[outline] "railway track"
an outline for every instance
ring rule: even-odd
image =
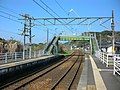
[[[57,89],[66,90],[70,90],[72,85],[79,70],[81,63],[80,61],[79,63],[79,59],[78,61],[79,57],[77,57],[76,61],[72,64],[70,68],[63,74],[61,78],[57,81],[56,82],[51,89],[52,90]]]
[[[83,58],[83,56],[81,52],[79,51],[74,52],[71,56],[70,56],[64,60],[44,70],[30,77],[25,78],[22,80],[18,80],[18,82],[16,82],[12,84],[11,84],[7,87],[4,88],[4,90],[47,90],[45,89],[50,90],[67,90],[67,89],[69,90],[74,87],[74,89],[75,90],[76,87],[80,76],[80,72],[79,72],[80,70]]]

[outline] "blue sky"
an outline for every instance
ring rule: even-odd
[[[66,12],[63,11],[54,0],[41,0],[43,1],[61,17],[68,17],[68,13],[70,9],[74,9],[74,10],[80,17],[84,17],[103,16],[111,16],[111,13],[113,9],[115,13],[115,28],[118,32],[120,29],[120,0],[57,0],[62,7],[63,7]],[[33,0],[0,0],[0,6],[6,7],[4,8],[0,7],[0,11],[3,11],[13,15],[15,15],[20,18],[23,18],[17,14],[29,14],[34,17],[51,17],[50,15],[41,8],[34,3]],[[21,33],[20,29],[21,30],[23,29],[23,25],[19,23],[6,19],[0,16],[0,33],[0,37],[7,39],[10,39],[11,37],[18,40],[23,41],[23,37],[17,34]],[[75,33],[79,34],[85,31],[88,31],[88,27],[82,26],[74,26],[68,27],[71,29],[69,30],[63,26],[47,26],[49,29],[50,34],[49,35],[50,40],[54,35],[58,35],[59,33],[63,32],[63,35],[71,35]],[[45,42],[46,40],[46,28],[42,26],[40,26],[38,27],[32,28],[32,34],[36,36],[32,39],[33,44],[34,43]],[[89,31],[102,31],[106,28],[97,27],[96,24],[89,28]],[[14,18],[0,12],[0,15],[6,16],[19,21],[17,18]],[[46,9],[50,11],[50,10],[41,3],[40,0],[35,0]],[[77,17],[77,15],[73,12],[71,12],[69,16],[70,17]],[[51,12],[49,13],[51,13],[56,17],[58,17]],[[13,11],[15,12],[10,12]],[[72,29],[72,33],[71,31]]]

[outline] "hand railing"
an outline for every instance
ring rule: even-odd
[[[106,67],[113,66],[114,62],[114,56],[119,54],[113,54],[105,52],[97,51],[96,54],[97,52],[97,56],[95,57],[99,58],[100,61],[104,64],[106,64]]]
[[[113,75],[117,74],[120,75],[120,55],[116,55],[118,56],[114,56],[114,66]]]
[[[106,67],[113,66],[113,74],[115,75],[116,74],[120,75],[120,54],[112,54],[104,52],[98,51],[95,53],[95,55],[98,59],[99,58],[100,61],[104,64],[105,62],[106,66]]]
[[[12,53],[6,52],[8,53],[0,53],[0,64],[8,63],[12,62],[19,61],[23,60],[23,52],[16,52]],[[32,53],[32,57],[30,58],[37,58],[44,55],[44,54],[43,50],[39,50],[37,51],[33,51]],[[29,56],[29,52],[26,52],[24,56],[25,56],[25,59],[30,59]]]

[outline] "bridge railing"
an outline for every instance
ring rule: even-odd
[[[6,52],[8,53],[0,53],[0,64],[2,64],[12,62],[23,60],[23,52],[16,52],[12,53]],[[33,51],[31,54],[31,58],[37,58],[44,55],[44,54],[43,50],[39,50],[37,51]],[[31,59],[29,58],[29,54],[27,51],[24,56],[25,59]]]
[[[113,74],[115,75],[116,74],[120,75],[120,55],[118,55],[114,57],[114,67]]]

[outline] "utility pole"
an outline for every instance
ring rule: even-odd
[[[25,38],[26,40],[25,36],[26,28],[26,22],[24,25],[24,29],[23,33],[24,37],[23,48],[23,61],[25,58],[25,45],[26,41]]]
[[[23,48],[23,59],[25,59],[25,54],[26,40],[26,36],[29,37],[29,58],[31,58],[31,49],[32,41],[32,37],[33,37],[31,32],[32,24],[32,20],[35,20],[33,19],[27,14],[24,15],[20,15],[23,17],[24,17],[24,19],[20,19],[20,20],[24,20],[25,21],[24,24],[24,28],[22,36],[23,35],[24,35],[24,39]]]
[[[32,27],[31,22],[31,18],[29,18],[29,27],[30,25],[29,30],[29,43],[30,41],[29,50],[29,58],[31,58],[31,54],[32,50],[31,52],[32,41],[31,28]]]
[[[115,28],[114,21],[114,11],[112,9],[112,16],[111,23],[112,35],[112,54],[116,53],[115,52],[115,35],[114,26]]]
[[[24,21],[25,19],[24,25],[24,29],[22,35],[24,35],[24,36],[23,49],[23,60],[25,59],[25,55],[26,43],[26,38],[28,29],[27,31],[28,27],[27,29],[27,17],[28,16],[24,15]]]

